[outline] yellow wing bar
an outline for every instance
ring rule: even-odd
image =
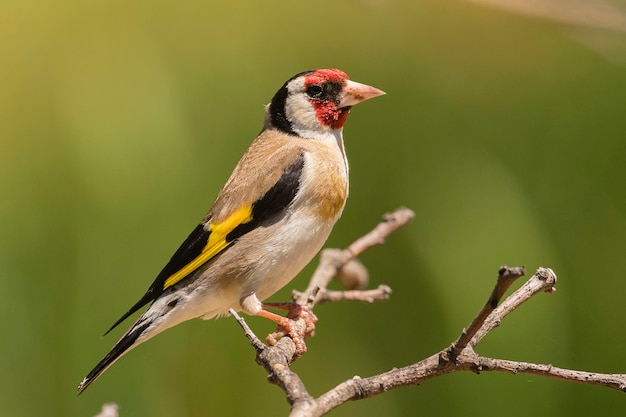
[[[220,223],[216,224],[209,223],[209,228],[210,234],[207,243],[201,253],[197,257],[166,279],[164,283],[163,289],[169,288],[191,273],[226,248],[232,242],[226,240],[227,235],[240,225],[252,221],[252,205],[250,204],[241,207],[232,213],[227,219]]]

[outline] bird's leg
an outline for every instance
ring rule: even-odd
[[[279,309],[288,311],[287,318],[294,320],[301,318],[305,321],[306,325],[305,335],[307,338],[314,335],[315,325],[318,319],[310,307],[293,302],[284,302],[282,303],[263,303],[263,308]]]
[[[296,355],[300,356],[306,352],[307,348],[305,343],[305,339],[313,335],[317,318],[310,308],[293,302],[287,303],[264,303],[262,308],[271,308],[287,310],[289,314],[285,317],[263,310],[259,311],[257,315],[271,320],[278,324],[277,330],[267,336],[266,340],[268,344],[275,345],[278,339],[285,336],[290,336],[296,345]],[[304,320],[306,327],[303,332],[300,326],[296,326],[296,320],[300,318]]]

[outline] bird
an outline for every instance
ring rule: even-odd
[[[209,319],[226,315],[230,309],[270,319],[287,329],[287,333],[296,341],[298,335],[290,331],[288,318],[268,311],[263,301],[285,286],[309,263],[322,247],[343,210],[348,196],[349,168],[343,141],[343,128],[352,106],[385,93],[377,88],[350,80],[347,74],[337,68],[304,71],[288,79],[265,107],[263,128],[243,155],[218,195],[208,213],[178,248],[142,297],[107,331],[105,335],[146,305],[151,305],[123,335],[110,351],[87,375],[78,386],[79,395],[127,352],[168,328],[194,318]]]

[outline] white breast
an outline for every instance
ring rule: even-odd
[[[263,301],[285,286],[307,265],[323,246],[344,207],[348,189],[347,167],[340,143],[340,135],[327,141],[313,140],[302,140],[305,160],[298,193],[284,214],[242,236],[223,252],[198,271],[191,282],[181,290],[186,292],[185,301],[179,311],[172,311],[171,324],[199,316],[207,319],[227,313],[230,308],[255,315],[261,307],[259,301]],[[242,305],[244,298],[249,300]],[[162,297],[164,303],[168,297]]]

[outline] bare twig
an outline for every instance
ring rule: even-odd
[[[230,309],[229,314],[235,318],[235,319],[244,331],[244,333],[249,340],[251,344],[255,349],[259,353],[263,351],[266,347],[266,346],[253,332],[242,317],[241,318],[234,309]]]
[[[495,310],[502,297],[506,291],[515,280],[525,274],[525,270],[524,266],[512,268],[503,265],[499,270],[497,282],[493,290],[486,303],[478,314],[471,323],[468,328],[463,329],[461,336],[452,344],[449,350],[450,359],[454,360],[466,346],[483,325],[488,316]]]
[[[234,314],[257,351],[257,362],[265,368],[269,375],[269,380],[283,389],[291,406],[291,417],[310,417],[321,416],[347,401],[368,398],[402,386],[416,386],[429,379],[453,372],[466,371],[477,373],[487,371],[538,375],[573,382],[604,386],[619,390],[626,391],[626,374],[605,374],[564,369],[546,365],[512,361],[479,356],[474,350],[477,344],[510,313],[539,292],[555,292],[556,276],[550,268],[539,268],[534,275],[499,305],[501,298],[516,279],[525,274],[524,267],[504,267],[500,268],[496,284],[486,303],[471,323],[449,347],[416,363],[373,376],[363,378],[356,376],[341,383],[317,398],[312,397],[307,391],[303,382],[289,367],[295,356],[295,346],[291,338],[281,338],[275,346],[266,346],[256,338],[243,320]],[[355,260],[356,256],[375,245],[382,244],[387,236],[408,222],[415,215],[410,210],[401,209],[385,217],[377,227],[344,250],[326,250],[322,254],[320,263],[305,292],[294,292],[293,298],[298,304],[313,307],[316,303],[350,300],[371,302],[388,298],[391,291],[389,287],[382,285],[375,289],[365,291],[358,266],[347,275],[357,276],[356,282],[352,276],[348,281],[356,284],[358,290],[332,291],[327,289],[328,282],[344,267]]]
[[[288,401],[293,409],[304,408],[308,408],[308,404],[314,403],[314,400],[307,391],[305,385],[296,373],[292,371],[289,367],[294,358],[296,349],[295,344],[291,338],[280,338],[276,345],[267,347],[262,351],[257,354],[257,363],[264,367],[268,373],[269,382],[277,385],[285,392]]]
[[[501,320],[520,305],[539,292],[546,292],[551,293],[556,291],[555,285],[557,280],[556,276],[552,270],[548,268],[539,268],[535,274],[521,287],[505,300],[487,319],[469,343],[469,346],[475,347],[486,334],[499,325]]]
[[[538,375],[554,379],[578,383],[608,387],[626,392],[626,374],[606,374],[574,370],[566,369],[555,367],[549,364],[538,364],[482,357],[477,357],[477,371],[491,371],[504,372],[514,374],[525,374]]]
[[[388,298],[392,291],[388,286],[382,285],[372,290],[329,291],[326,287],[332,279],[342,268],[349,266],[350,287],[355,288],[363,287],[363,282],[367,282],[367,270],[358,264],[355,257],[372,246],[382,244],[387,236],[408,223],[415,214],[410,210],[403,208],[385,215],[383,220],[369,233],[358,240],[345,250],[326,250],[322,252],[320,264],[314,274],[307,289],[303,292],[294,292],[294,301],[301,305],[305,305],[311,308],[318,302],[327,302],[345,300],[351,300],[371,302]],[[310,396],[300,378],[293,372],[289,368],[290,363],[296,359],[296,346],[290,338],[281,338],[274,346],[268,346],[261,342],[241,317],[233,310],[229,313],[235,318],[242,328],[246,336],[257,352],[257,362],[265,368],[269,375],[269,381],[279,386],[286,393],[288,402],[292,405],[292,413],[308,413],[317,408],[317,401]],[[305,320],[296,317],[294,325],[299,327],[304,331],[306,327]]]
[[[343,301],[360,301],[368,303],[372,303],[376,301],[388,300],[392,292],[391,288],[386,285],[380,285],[376,289],[366,290],[356,290],[338,291],[325,289],[320,289],[315,300],[315,304]],[[294,297],[300,297],[303,293],[297,291],[293,291]]]
[[[304,304],[311,293],[316,289],[325,289],[333,278],[345,266],[366,250],[377,245],[382,245],[387,237],[394,232],[406,225],[416,215],[412,210],[405,208],[401,208],[393,212],[385,214],[382,221],[371,231],[351,244],[348,248],[343,250],[333,249],[322,250],[320,262],[311,279],[307,288],[302,292],[295,294],[294,301],[300,304]],[[353,272],[352,277],[353,280],[362,281],[351,287],[363,287],[362,282],[368,280],[367,276],[363,276],[358,279]]]
[[[549,269],[541,267],[524,285],[505,300],[500,307],[493,311],[481,327],[480,318],[486,316],[482,311],[468,328],[480,327],[478,331],[471,330],[468,334],[476,333],[469,344],[455,356],[450,354],[451,347],[411,365],[366,378],[355,377],[343,382],[319,397],[316,401],[318,407],[308,414],[291,413],[291,416],[320,416],[347,401],[368,398],[398,387],[419,385],[425,381],[451,372],[466,371],[477,373],[486,371],[541,375],[546,377],[568,381],[603,386],[626,391],[626,374],[604,374],[564,369],[551,366],[488,358],[477,355],[473,350],[473,346],[490,330],[514,309],[538,292],[555,292],[556,275]],[[512,280],[523,272],[522,267],[501,269],[499,281],[490,299],[498,299],[498,293],[506,291],[500,282],[501,279]],[[456,343],[467,339],[464,332]],[[487,306],[494,306],[488,301]]]

